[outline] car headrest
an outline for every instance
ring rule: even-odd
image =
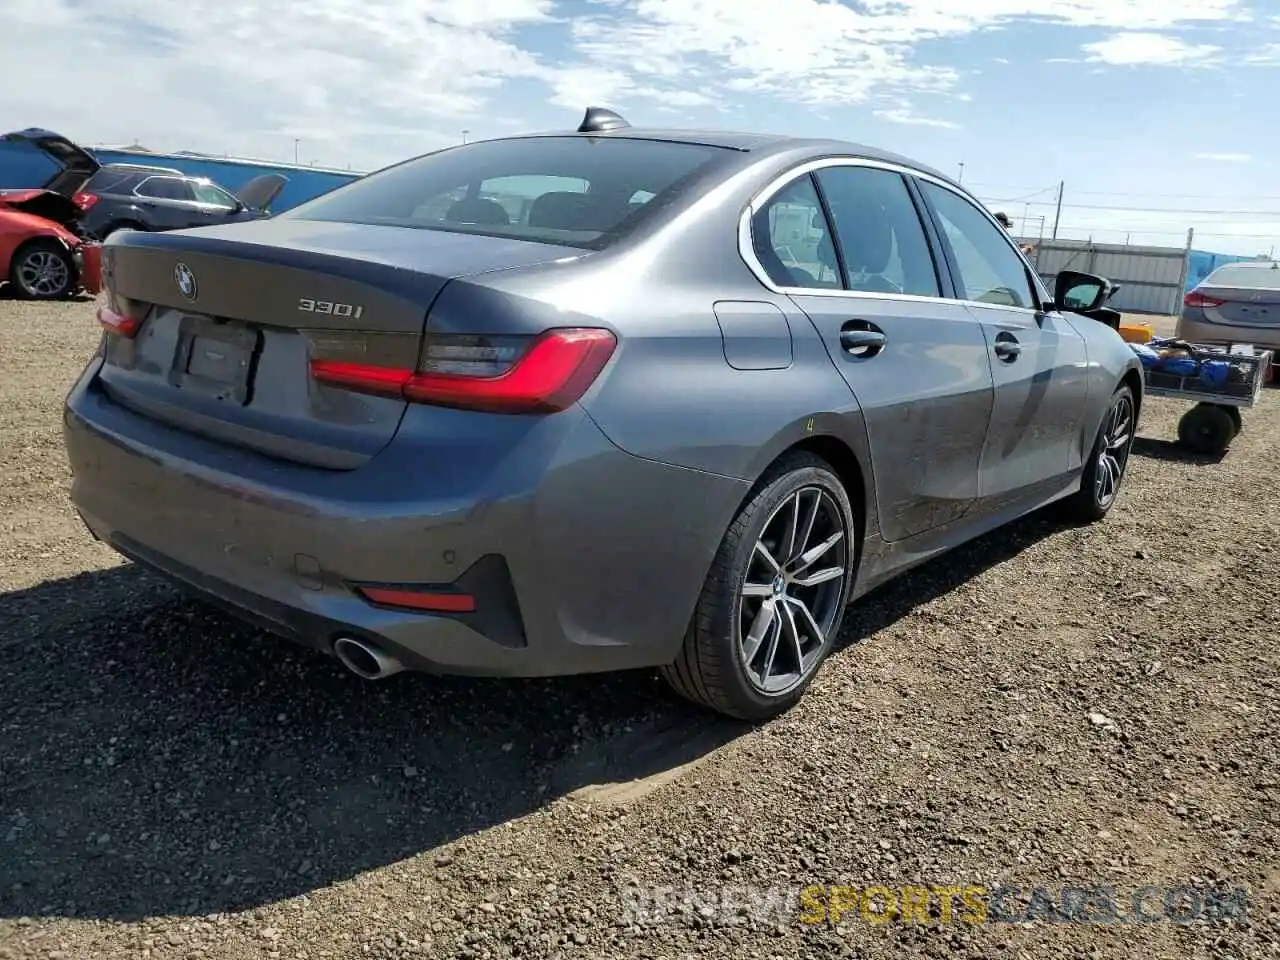
[[[880,274],[887,268],[893,249],[893,234],[889,213],[879,204],[861,203],[854,207],[847,207],[838,211],[832,210],[837,223],[845,224],[840,235],[843,253],[850,273]]]
[[[448,222],[484,225],[509,225],[509,217],[505,209],[495,201],[481,198],[465,198],[452,204],[445,213],[444,219]]]
[[[571,192],[548,192],[535,199],[529,208],[528,226],[573,231],[605,231],[614,224],[615,218],[609,204],[601,202],[600,198],[585,193]]]

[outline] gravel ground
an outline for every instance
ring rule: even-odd
[[[0,299],[0,648],[0,958],[642,957],[1280,957],[1280,754],[1278,748],[1280,581],[1280,391],[1269,390],[1224,460],[1188,460],[1171,442],[1181,405],[1151,400],[1122,500],[1106,523],[1077,530],[1035,516],[913,573],[853,607],[843,643],[800,708],[757,729],[719,721],[673,700],[649,674],[533,682],[448,680],[405,675],[366,685],[328,659],[263,636],[186,600],[89,539],[69,509],[58,404],[97,339],[89,303],[29,305]],[[1029,888],[1115,886],[1123,915],[1133,892],[1147,886],[1246,890],[1244,917],[1176,923],[1166,919],[1158,892],[1144,902],[1153,923],[1071,923],[1034,911],[1027,922],[966,922],[932,898],[930,923],[854,907],[835,924],[731,903],[807,885],[1022,887],[1005,909],[1025,904]],[[627,913],[661,887],[697,892],[691,911]]]

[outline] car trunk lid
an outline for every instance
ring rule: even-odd
[[[100,164],[92,155],[66,138],[52,131],[39,128],[29,128],[4,134],[0,139],[11,142],[25,142],[42,151],[58,165],[58,171],[41,186],[45,189],[70,197],[79,192],[92,175],[100,169]]]
[[[116,402],[184,431],[281,458],[333,469],[355,469],[378,452],[393,438],[407,404],[403,398],[350,392],[312,379],[311,361],[325,360],[414,369],[418,362],[429,308],[443,287],[454,278],[557,259],[582,252],[550,244],[410,228],[275,219],[157,234],[115,233],[105,247],[104,269],[113,309],[140,321],[134,337],[109,336],[99,383]]]
[[[1207,320],[1214,323],[1242,326],[1280,326],[1280,271],[1276,271],[1277,283],[1276,288],[1246,286],[1201,284],[1196,291]]]

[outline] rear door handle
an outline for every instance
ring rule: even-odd
[[[1017,359],[1021,352],[1021,346],[1013,335],[1007,332],[1001,332],[997,336],[993,346],[993,350],[997,357],[1004,362],[1011,363]]]
[[[884,333],[871,325],[855,321],[841,330],[839,337],[842,349],[851,354],[858,357],[867,357],[875,355],[886,345],[887,339]]]

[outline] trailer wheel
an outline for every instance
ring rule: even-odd
[[[1243,422],[1242,415],[1239,408],[1232,406],[1224,406],[1222,408],[1232,420],[1234,427],[1234,436],[1238,436],[1243,431]]]
[[[1180,442],[1196,453],[1204,455],[1222,454],[1229,446],[1236,434],[1236,423],[1223,406],[1201,402],[1186,412],[1179,421],[1178,434]]]

